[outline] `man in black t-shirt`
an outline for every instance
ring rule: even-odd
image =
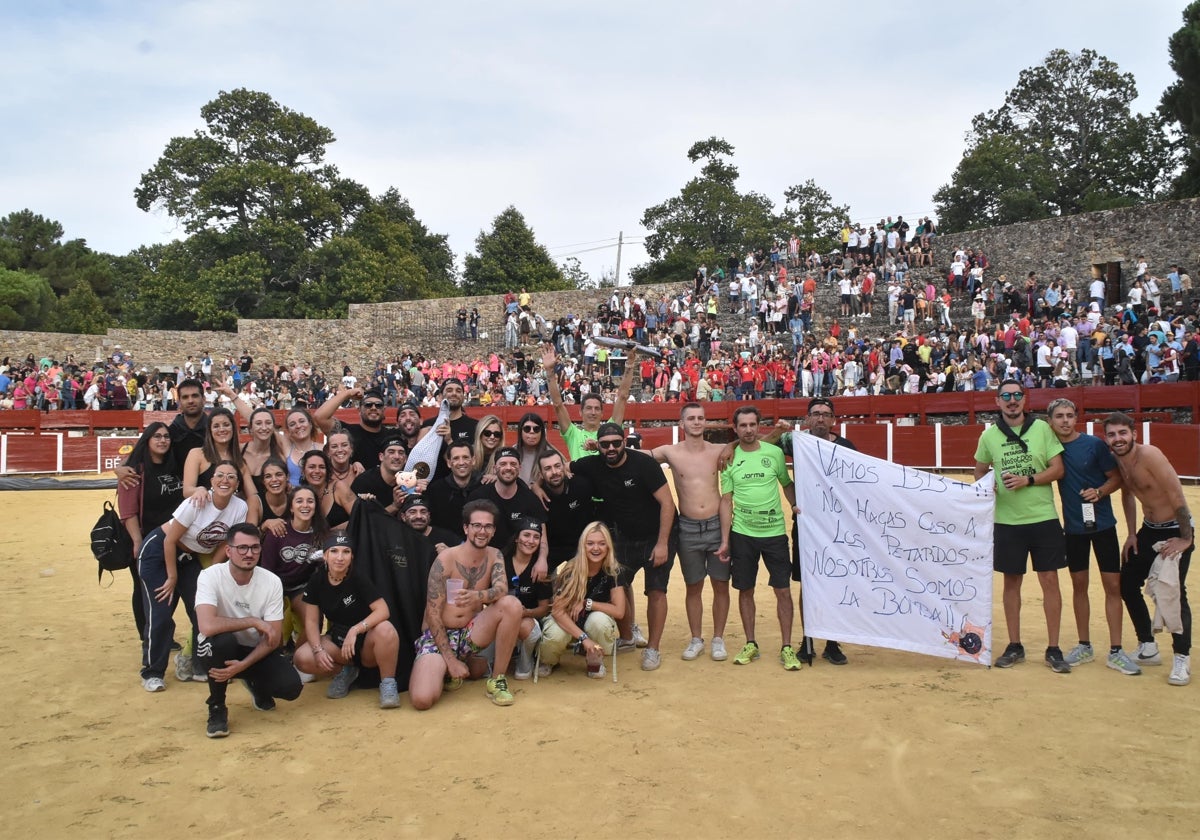
[[[538,458],[542,476],[542,486],[550,501],[545,518],[549,544],[548,559],[551,569],[575,556],[578,547],[578,542],[586,526],[598,518],[594,499],[594,490],[590,480],[582,475],[575,475],[568,477],[565,462],[561,453],[554,449],[548,449]]]
[[[496,549],[503,550],[516,532],[516,525],[524,516],[541,520],[546,516],[545,508],[537,497],[519,477],[520,459],[518,451],[512,447],[503,447],[497,453],[495,458],[496,482],[481,486],[472,493],[469,500],[487,500],[499,509],[500,515],[496,520],[495,529],[489,544]],[[542,543],[533,574],[534,580],[544,580],[548,574],[548,545],[546,527],[542,525]]]
[[[642,670],[656,670],[661,663],[659,648],[667,614],[666,594],[674,553],[670,544],[676,509],[665,475],[652,456],[626,448],[624,430],[616,423],[603,423],[597,431],[600,455],[581,458],[571,464],[572,474],[589,479],[601,500],[600,516],[613,533],[615,550],[621,566],[621,582],[630,606],[619,623],[623,641],[633,640],[634,605],[631,584],[637,570],[644,569],[649,635],[642,661]]]
[[[403,492],[398,490],[397,481],[397,474],[404,469],[407,453],[402,440],[399,436],[394,436],[385,443],[376,467],[360,474],[352,483],[351,490],[355,495],[364,494],[371,494],[388,513],[396,514],[403,499]]]
[[[431,481],[424,495],[428,503],[433,526],[456,533],[461,531],[462,511],[470,496],[480,485],[479,481],[473,478],[473,450],[470,442],[452,442],[445,450],[443,460],[448,464],[449,474],[442,478]]]
[[[450,409],[449,422],[438,430],[438,434],[442,434],[444,442],[443,449],[451,442],[465,441],[469,443],[474,440],[477,423],[475,419],[466,415],[462,408],[465,397],[465,389],[462,381],[456,378],[447,378],[442,384],[441,395]],[[441,478],[449,474],[449,468],[445,459],[439,459],[433,478]],[[425,437],[437,418],[430,418],[422,423],[421,437]]]
[[[415,532],[428,541],[434,551],[435,555],[450,547],[461,544],[463,540],[461,533],[457,534],[448,530],[432,526],[430,522],[430,509],[424,497],[419,494],[413,494],[406,497],[400,507],[400,512],[403,519]]]

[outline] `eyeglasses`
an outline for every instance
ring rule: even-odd
[[[832,411],[810,411],[808,415],[810,417],[833,417],[834,415]]]
[[[1005,392],[999,394],[999,398],[1005,402],[1018,401],[1022,400],[1025,395],[1024,392],[1018,391],[1016,392]]]
[[[495,531],[496,525],[492,523],[480,523],[472,522],[467,525],[469,530],[484,532]]]
[[[543,430],[541,426],[531,425],[527,425],[522,427],[522,432],[533,433],[539,433]]]
[[[261,552],[262,548],[262,544],[252,544],[250,545],[233,545],[229,546],[230,550],[240,555],[244,556]]]
[[[370,408],[383,408],[384,403],[380,402],[363,402],[361,407],[365,409]]]
[[[500,438],[503,436],[503,432],[496,430],[486,430],[481,433],[481,437],[490,438]]]
[[[601,449],[618,449],[623,445],[624,441],[622,440],[607,440],[603,441],[598,441],[598,447]]]
[[[152,440],[170,440],[170,433],[156,433],[150,436]]]

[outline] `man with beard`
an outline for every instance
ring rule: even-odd
[[[312,418],[315,425],[327,436],[336,424],[335,414],[349,399],[361,399],[359,407],[360,423],[343,423],[342,427],[350,437],[353,445],[353,457],[367,472],[379,464],[382,451],[386,443],[397,435],[398,430],[383,424],[385,403],[383,394],[379,389],[343,388],[313,412]]]
[[[441,394],[450,409],[449,422],[438,428],[437,434],[442,435],[444,448],[453,442],[470,442],[474,440],[477,424],[477,420],[466,415],[463,409],[465,390],[463,383],[460,379],[453,377],[443,380]],[[443,459],[438,462],[433,478],[441,478],[449,474],[449,464]],[[437,418],[430,418],[422,423],[421,437],[426,436]]]
[[[196,379],[186,379],[176,387],[179,412],[167,428],[171,438],[171,453],[178,464],[183,464],[191,450],[202,447],[207,432],[208,416],[205,412],[204,386]],[[113,469],[120,484],[128,489],[138,486],[139,479],[136,471],[122,464]]]
[[[352,483],[351,490],[355,495],[370,494],[391,514],[395,514],[405,497],[405,491],[398,485],[397,474],[404,469],[407,453],[403,441],[397,434],[384,442],[383,450],[379,455],[376,467],[360,474]]]
[[[1167,682],[1178,687],[1190,683],[1191,613],[1186,591],[1186,577],[1194,545],[1193,522],[1177,473],[1158,447],[1136,443],[1134,420],[1127,415],[1115,411],[1104,422],[1105,439],[1117,462],[1123,482],[1122,498],[1128,533],[1123,549],[1124,562],[1120,581],[1122,596],[1139,640],[1139,647],[1134,659],[1139,665],[1159,665],[1161,660],[1153,632],[1153,624],[1141,590],[1158,555],[1165,566],[1176,562],[1178,585],[1173,592],[1177,602],[1180,632],[1172,632],[1174,662]],[[1173,569],[1163,568],[1156,588],[1169,590],[1159,600],[1159,612],[1168,612],[1162,606],[1171,599],[1171,587],[1163,585],[1172,577]],[[1134,532],[1137,500],[1143,505],[1142,527]]]
[[[1057,516],[1051,484],[1064,476],[1063,446],[1048,424],[1025,413],[1025,390],[1017,381],[1002,382],[995,400],[1001,415],[997,423],[983,431],[976,449],[974,475],[976,482],[994,468],[996,489],[993,561],[995,571],[1003,574],[1003,604],[1010,643],[994,664],[1006,669],[1026,659],[1020,631],[1021,586],[1026,572],[1026,558],[1030,557],[1042,589],[1048,636],[1045,662],[1055,673],[1068,674],[1072,668],[1064,659],[1059,643],[1062,602],[1057,571],[1067,565],[1064,533]]]
[[[429,504],[432,525],[445,530],[460,529],[462,511],[471,494],[482,485],[473,476],[473,452],[471,442],[451,442],[443,455],[448,467],[448,475],[430,482],[424,494]]]
[[[601,499],[600,516],[613,533],[614,545],[621,568],[620,583],[625,590],[630,608],[618,622],[626,649],[634,642],[632,581],[638,571],[643,570],[649,629],[648,645],[643,652],[642,670],[655,670],[662,664],[659,649],[667,615],[667,590],[673,559],[672,532],[676,511],[670,488],[661,468],[650,455],[626,448],[624,430],[617,424],[609,422],[599,425],[596,441],[601,455],[584,457],[572,463],[571,472],[589,479]]]
[[[478,487],[470,496],[470,501],[487,500],[499,510],[490,542],[492,547],[503,550],[516,532],[516,525],[524,517],[540,520],[545,516],[545,508],[537,497],[519,477],[520,459],[518,451],[513,447],[502,447],[495,455],[496,482]],[[544,523],[541,527],[542,541],[533,575],[535,581],[545,579],[547,575],[548,540]]]
[[[549,544],[548,561],[550,567],[554,568],[574,556],[578,547],[578,542],[585,528],[597,518],[594,500],[594,490],[590,481],[582,475],[568,475],[565,462],[561,453],[554,449],[548,449],[540,455],[538,459],[542,477],[542,486],[548,498],[545,528]]]
[[[400,512],[404,522],[418,534],[427,540],[434,549],[435,555],[439,554],[447,548],[462,544],[462,538],[454,532],[430,525],[430,510],[423,496],[416,494],[407,496],[401,504]]]
[[[396,429],[404,439],[408,450],[411,451],[421,437],[421,419],[419,411],[419,405],[416,401],[408,400],[401,404],[398,411],[397,424]]]

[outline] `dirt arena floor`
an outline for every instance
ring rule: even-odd
[[[1171,838],[1196,836],[1200,813],[1194,777],[1200,768],[1200,686],[1169,687],[1165,666],[1128,678],[1096,662],[1059,677],[1040,664],[1046,636],[1036,578],[1026,584],[1023,617],[1030,662],[1005,671],[887,650],[847,646],[850,664],[784,672],[769,652],[777,644],[771,592],[761,583],[758,602],[763,658],[750,666],[679,659],[687,638],[681,578],[676,568],[661,670],[644,674],[635,653],[620,656],[618,682],[585,680],[580,659],[537,684],[515,682],[516,705],[493,707],[479,682],[445,698],[432,711],[380,710],[373,690],[330,702],[322,682],[308,686],[298,701],[258,714],[241,688],[230,688],[230,738],[204,738],[206,687],[169,678],[167,692],[147,695],[138,681],[139,647],[130,614],[128,576],[101,589],[87,545],[87,534],[109,491],[0,492],[8,526],[0,544],[3,562],[0,702],[6,837],[162,837],[176,832],[208,837],[741,837]],[[1103,648],[1102,604],[1097,576],[1092,575],[1093,639]],[[732,655],[743,643],[735,605],[726,640]],[[998,582],[994,608],[998,651],[1004,643]],[[1063,621],[1063,648],[1076,642],[1070,614]],[[1200,510],[1200,491],[1187,488],[1192,510]]]

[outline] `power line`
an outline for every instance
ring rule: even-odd
[[[578,247],[586,245],[592,245],[605,242],[615,242],[619,237],[609,237],[604,239],[578,243],[575,243],[563,246],[554,246],[547,249],[552,251]]]

